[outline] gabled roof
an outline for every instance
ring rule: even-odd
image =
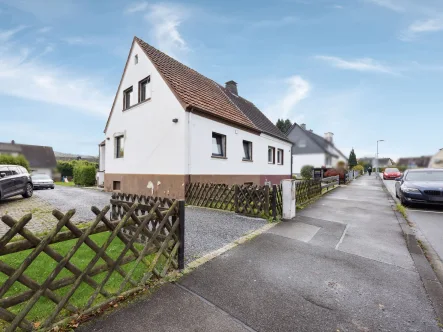
[[[255,126],[265,133],[283,140],[290,142],[286,136],[260,111],[253,103],[243,98],[232,93],[227,89],[223,87],[220,87],[225,93],[240,110],[253,122]]]
[[[415,164],[418,167],[428,167],[429,164],[432,157],[433,156],[422,156],[420,157],[412,157],[400,158],[397,163],[397,165],[407,166],[411,164]]]
[[[29,163],[31,168],[52,168],[56,167],[56,161],[54,153],[52,147],[44,146],[31,145],[6,143],[0,143],[0,151],[16,152],[23,155],[27,159]]]
[[[324,138],[314,133],[309,130],[304,129],[296,123],[294,123],[289,129],[286,134],[287,135],[296,127],[298,126],[301,130],[303,130],[306,135],[313,141],[326,153],[333,156],[338,158],[338,156],[334,154],[331,153],[328,149],[329,145],[330,146],[337,151],[345,160],[349,160],[348,159],[335,145]]]
[[[248,117],[243,114],[224,93],[219,84],[195,71],[143,41],[139,37],[134,37],[133,43],[137,43],[148,57],[167,84],[187,111],[191,111],[193,107],[198,111],[259,132],[259,130]],[[112,109],[108,119],[107,125],[112,114]]]
[[[136,42],[148,57],[171,90],[186,110],[200,112],[257,132],[262,132],[283,140],[290,142],[287,138],[255,105],[243,98],[232,94],[226,89],[217,83],[174,59],[145,42],[138,37],[134,37],[133,46]],[[115,104],[116,96],[106,126],[108,125]]]

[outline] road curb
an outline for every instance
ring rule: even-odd
[[[389,191],[383,181],[379,178],[381,182],[383,190],[387,195],[401,228],[403,232],[408,250],[414,262],[414,264],[417,270],[430,300],[433,306],[440,324],[443,323],[443,287],[441,281],[442,279],[437,274],[432,267],[417,239],[414,230],[409,226],[408,221],[402,214],[395,210],[396,202],[393,196]]]

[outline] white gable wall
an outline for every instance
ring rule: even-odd
[[[285,142],[265,134],[258,135],[250,132],[191,113],[189,121],[190,125],[189,146],[190,161],[189,170],[189,174],[205,174],[238,175],[244,174],[251,175],[289,175],[291,172],[291,143]],[[226,159],[212,158],[212,135],[213,131],[226,136]],[[276,151],[275,156],[277,160],[277,149],[284,149],[284,164],[282,165],[268,163],[268,146],[275,147]],[[252,162],[242,160],[243,156],[243,139],[252,142]]]
[[[134,44],[126,70],[123,78],[106,132],[106,145],[105,162],[107,174],[186,174],[186,160],[185,143],[186,127],[186,112],[152,63],[136,42]],[[124,111],[123,111],[123,91],[132,86],[133,90],[131,105],[138,103],[138,82],[150,75],[151,99]],[[115,158],[115,135],[124,134],[124,158]],[[138,64],[134,64],[134,57],[137,53],[138,57]],[[178,123],[172,123],[173,118],[178,118]]]
[[[301,170],[302,167],[306,165],[310,165],[315,167],[316,169],[325,165],[326,157],[325,153],[314,153],[312,154],[299,154],[293,155],[293,167],[292,172],[295,174],[300,174]]]

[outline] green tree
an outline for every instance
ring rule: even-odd
[[[312,178],[312,175],[314,167],[310,165],[306,165],[301,168],[301,172],[300,173],[303,178],[304,179],[308,180]]]
[[[355,166],[357,165],[357,160],[356,155],[354,151],[354,149],[352,149],[349,156],[349,160],[348,162],[349,166],[351,169]]]
[[[279,118],[276,124],[276,125],[280,130],[282,133],[286,134],[288,130],[289,130],[292,125],[292,122],[288,119],[284,120]]]
[[[18,165],[23,167],[30,171],[30,166],[28,160],[22,155],[14,156],[4,154],[6,155],[0,155],[0,164]]]

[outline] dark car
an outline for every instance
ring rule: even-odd
[[[54,189],[54,182],[52,179],[52,178],[45,174],[35,174],[33,175],[32,176],[32,180],[34,189]]]
[[[33,193],[33,185],[31,176],[25,168],[21,166],[11,165],[0,165],[0,199],[11,197],[17,195],[21,195],[25,198],[31,197]]]
[[[415,169],[413,170],[407,170],[404,175],[396,179],[395,189],[397,198],[400,198],[403,205],[407,205],[413,203],[432,204],[443,205],[443,169]]]
[[[386,168],[384,172],[383,173],[383,179],[386,180],[391,179],[395,179],[401,176],[401,172],[396,168]]]

